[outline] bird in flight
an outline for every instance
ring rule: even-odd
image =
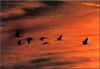
[[[40,40],[43,41],[43,40],[48,38],[44,37],[41,37]]]
[[[83,45],[87,45],[88,43],[88,38],[86,38],[82,41]]]
[[[28,37],[27,39],[28,45],[33,39],[31,37]]]
[[[20,34],[20,30],[18,28],[15,33],[15,37],[21,37]]]
[[[62,35],[60,35],[57,39],[58,41],[62,40]]]
[[[17,45],[22,45],[22,43],[20,39],[17,43]]]

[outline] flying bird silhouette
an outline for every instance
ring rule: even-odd
[[[31,37],[28,37],[27,40],[28,44],[29,43],[33,40]]]
[[[82,41],[83,45],[87,45],[88,43],[88,38],[86,38]]]
[[[62,35],[60,35],[57,39],[58,41],[62,40]]]
[[[20,29],[16,30],[15,35],[15,37],[21,37],[20,34],[20,30],[18,30]]]
[[[43,41],[43,40],[48,38],[44,37],[41,37],[40,40]]]
[[[22,45],[22,43],[20,39],[18,42],[17,40],[17,45]]]

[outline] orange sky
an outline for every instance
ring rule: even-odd
[[[1,65],[7,68],[14,69],[12,68],[31,69],[54,69],[61,68],[59,69],[68,68],[73,68],[71,69],[78,68],[99,68],[99,9],[100,5],[99,5],[94,2],[90,2],[72,1],[68,1],[70,2],[65,2],[63,3],[59,6],[55,8],[49,10],[44,13],[41,14],[36,16],[30,16],[25,18],[13,19],[15,20],[2,21],[2,26],[0,27],[1,31],[1,35],[2,37],[0,39],[2,43],[1,47],[2,57],[2,63]],[[12,15],[12,13],[8,15],[8,11],[7,13],[7,16],[10,17],[14,16],[14,17],[19,15],[19,13],[23,14],[23,15],[27,13],[26,12],[20,9],[16,8],[12,8],[12,11],[14,15]],[[22,31],[22,33],[21,33],[23,37],[19,38],[15,38],[13,34],[15,33],[15,28],[23,30]],[[47,41],[50,43],[46,45],[42,45],[40,40],[38,39],[42,36],[44,36],[48,37]],[[34,39],[32,43],[30,44],[29,44],[24,40],[28,37],[32,37]],[[82,40],[87,37],[89,38],[88,45],[82,45]],[[24,44],[20,46],[16,45],[16,41],[20,40],[21,39],[22,39],[24,43]],[[63,40],[61,41],[57,41],[56,39],[61,33],[63,36]],[[16,13],[18,11],[13,11],[13,9],[17,9],[24,12],[24,14],[22,12]],[[50,6],[42,4],[41,5],[41,6],[49,8]],[[27,3],[29,4],[22,3],[24,4],[31,5],[31,4]],[[4,13],[1,14],[5,14],[4,17],[6,14]]]

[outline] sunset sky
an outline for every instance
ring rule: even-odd
[[[5,2],[1,2],[2,8],[1,6],[0,15],[1,19],[0,28],[1,33],[0,31],[1,60],[0,64],[2,68],[3,69],[65,69],[70,69],[80,68],[78,69],[87,68],[87,69],[92,68],[99,69],[100,61],[99,62],[100,56],[99,50],[100,52],[99,46],[100,42],[99,35],[100,35],[99,28],[99,16],[100,6],[99,1],[26,1],[22,2],[18,1],[7,1],[5,7]],[[14,35],[16,32],[16,30],[20,30],[21,34],[20,32],[21,37],[15,37]],[[87,45],[83,45],[81,41],[88,37],[88,43]],[[34,40],[29,44],[28,44],[26,38],[30,37]],[[61,35],[63,36],[61,41],[57,41],[57,38]],[[22,41],[22,45],[17,45],[17,44],[18,39]],[[48,38],[43,41],[40,40],[40,37],[46,37]],[[48,42],[48,44],[41,44],[44,42]]]

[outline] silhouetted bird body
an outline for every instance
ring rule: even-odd
[[[41,37],[40,40],[43,41],[43,40],[48,38],[44,37]]]
[[[62,35],[60,35],[57,39],[58,41],[62,40]]]
[[[83,45],[89,44],[88,43],[88,38],[87,38],[82,41]]]
[[[20,30],[16,30],[15,37],[21,37],[20,34]]]
[[[22,43],[20,39],[17,43],[17,45],[22,45]]]
[[[28,44],[29,43],[33,40],[31,37],[28,37],[27,40]]]

